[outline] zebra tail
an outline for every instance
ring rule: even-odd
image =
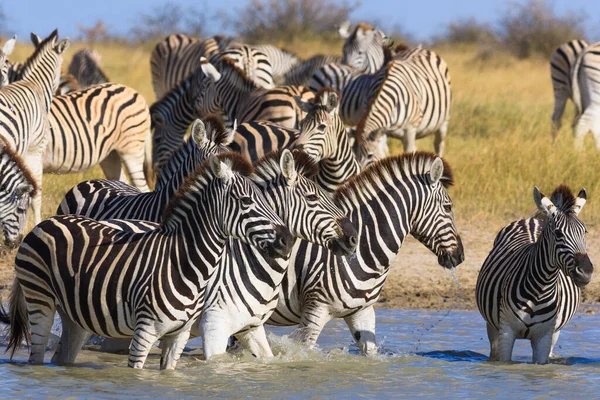
[[[23,340],[25,340],[28,347],[30,344],[30,334],[28,314],[23,290],[16,277],[13,282],[10,298],[10,315],[6,315],[5,309],[1,309],[1,314],[0,321],[10,324],[10,331],[9,340],[6,352],[10,351],[11,359],[13,358],[15,352],[20,346]]]
[[[575,105],[576,111],[576,118],[578,118],[581,114],[583,112],[582,107],[581,91],[580,84],[578,76],[582,61],[584,57],[582,56],[586,53],[584,48],[578,56],[571,72],[571,81],[572,99]]]
[[[154,188],[155,176],[155,169],[153,165],[152,158],[152,129],[148,129],[146,137],[144,147],[144,173],[147,184],[152,189]]]

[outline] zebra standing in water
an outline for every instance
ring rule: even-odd
[[[552,53],[550,61],[551,78],[552,82],[555,103],[552,118],[553,127],[552,132],[553,140],[555,140],[558,131],[561,127],[561,122],[567,100],[573,98],[572,85],[572,71],[578,56],[581,52],[589,44],[584,40],[573,40],[560,46]]]
[[[592,132],[596,143],[596,147],[600,150],[600,67],[600,41],[587,46],[581,50],[572,71],[571,81],[572,85],[573,100],[576,109],[575,126],[575,146],[580,150],[583,146],[583,141],[586,134],[590,131]]]
[[[339,34],[345,41],[343,48],[343,56],[342,63],[350,66],[362,72],[369,73],[375,73],[383,66],[386,58],[384,49],[388,44],[388,38],[383,32],[366,23],[359,23],[350,34],[350,23],[346,22],[339,28]]]
[[[16,276],[11,294],[10,315],[3,314],[1,320],[11,324],[8,350],[14,352],[24,338],[32,342],[29,362],[35,364],[42,363],[56,310],[69,333],[55,353],[52,362],[72,363],[90,332],[107,337],[133,337],[128,366],[141,369],[152,346],[161,337],[163,341],[161,369],[175,367],[189,336],[191,325],[200,313],[207,283],[217,266],[228,236],[237,237],[275,256],[288,257],[291,241],[289,233],[255,186],[247,177],[253,172],[252,166],[237,154],[213,156],[189,178],[167,208],[160,226],[147,232],[137,233],[122,230],[87,218],[75,216],[56,216],[38,224],[25,238],[16,256]]]
[[[109,82],[109,79],[100,67],[101,55],[95,50],[86,48],[75,53],[68,68],[68,73],[72,75],[77,81],[82,89],[90,86]]]
[[[25,64],[22,72],[23,80],[12,83],[0,89],[0,134],[22,158],[29,170],[36,183],[38,190],[34,191],[32,206],[36,223],[41,222],[41,205],[42,195],[41,191],[43,156],[46,145],[48,130],[48,116],[53,95],[57,88],[62,62],[62,54],[68,47],[70,43],[68,38],[57,43],[57,31],[55,30],[50,36],[40,43],[31,59],[32,61]]]
[[[490,361],[510,362],[515,339],[527,339],[531,341],[533,352],[533,363],[546,364],[561,330],[575,314],[580,300],[580,288],[588,284],[592,278],[593,266],[586,252],[585,236],[586,228],[578,215],[586,201],[586,193],[583,188],[575,198],[568,187],[561,185],[556,188],[549,199],[542,194],[536,186],[534,190],[534,200],[539,211],[544,217],[543,221],[533,218],[515,221],[501,230],[495,239],[493,248],[481,268],[476,285],[476,301],[480,312],[486,321],[491,350]]]
[[[22,237],[27,221],[27,213],[31,204],[31,200],[37,190],[37,184],[28,168],[19,154],[15,152],[4,138],[0,137],[0,225],[4,234],[4,244],[10,248],[15,248],[21,241]]]
[[[160,99],[181,82],[190,76],[198,67],[198,63],[201,57],[209,59],[214,55],[223,51],[231,45],[231,42],[225,38],[218,36],[212,37],[202,41],[198,39],[190,37],[184,34],[172,34],[156,45],[151,55],[150,64],[151,64],[152,84],[157,99]]]
[[[279,304],[267,323],[275,325],[301,325],[291,336],[303,342],[314,344],[326,323],[334,318],[344,318],[361,351],[367,354],[376,353],[374,305],[379,297],[394,257],[399,251],[406,236],[411,234],[438,256],[438,263],[445,268],[454,268],[462,262],[464,257],[462,244],[454,223],[453,206],[446,190],[452,183],[452,175],[449,166],[440,158],[430,153],[415,152],[387,158],[371,165],[336,191],[334,195],[335,203],[342,209],[358,232],[358,241],[355,255],[348,257],[336,255],[319,247],[303,241],[295,245],[291,256],[290,269],[282,284]]]
[[[285,86],[268,90],[257,87],[235,64],[234,60],[223,57],[219,63],[221,73],[205,59],[201,59],[201,67],[209,82],[202,90],[196,102],[197,108],[202,115],[212,114],[220,110],[226,114],[230,121],[236,120],[240,123],[255,120],[264,120],[276,123],[288,128],[297,128],[300,121],[304,116],[295,103],[294,95],[306,100],[314,97],[308,88],[300,86]]]

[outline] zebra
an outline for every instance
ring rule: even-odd
[[[387,36],[381,31],[366,23],[359,23],[350,34],[350,23],[346,22],[340,26],[339,32],[340,36],[344,39],[342,63],[350,66],[360,71],[368,73],[376,73],[384,64],[386,55],[384,49],[389,45]]]
[[[21,241],[22,237],[27,221],[27,212],[31,204],[31,200],[38,189],[37,183],[29,169],[19,154],[12,149],[10,145],[4,138],[0,137],[0,224],[5,238],[4,243],[9,248],[16,248]]]
[[[249,121],[239,125],[233,130],[234,134],[233,142],[228,146],[234,151],[241,154],[254,163],[270,152],[275,150],[284,149],[292,147],[299,135],[299,131],[295,129],[285,128],[275,123],[264,121]]]
[[[78,352],[90,332],[107,337],[133,337],[128,363],[129,367],[142,368],[153,344],[162,337],[163,345],[160,369],[174,369],[189,336],[191,325],[200,313],[207,283],[216,269],[228,236],[239,238],[274,256],[288,257],[292,244],[289,232],[248,177],[253,172],[252,165],[237,154],[210,155],[209,160],[195,171],[180,189],[165,211],[161,225],[147,232],[135,233],[83,217],[69,215],[52,217],[37,225],[25,238],[16,256],[16,276],[11,294],[9,315],[2,313],[1,320],[11,324],[8,349],[13,355],[23,338],[32,342],[29,363],[42,364],[55,312],[57,310],[69,336],[64,338],[52,358],[58,364],[73,363]]]
[[[5,86],[9,84],[9,74],[10,62],[7,57],[13,53],[14,47],[16,43],[17,36],[15,34],[13,37],[5,42],[0,51],[0,88]]]
[[[258,88],[235,64],[234,60],[223,57],[219,62],[221,73],[203,57],[201,61],[201,68],[209,81],[204,87],[196,101],[196,108],[201,114],[206,115],[222,110],[228,117],[230,121],[236,120],[240,123],[255,120],[264,120],[276,123],[288,128],[297,128],[299,121],[304,117],[294,101],[294,95],[306,100],[314,97],[308,88],[300,86],[287,86],[279,87],[269,90]]]
[[[75,77],[81,88],[86,88],[93,85],[105,83],[110,81],[100,67],[101,56],[96,50],[85,48],[75,53],[68,68],[68,73]]]
[[[21,156],[35,181],[38,189],[33,192],[32,206],[36,223],[41,222],[41,208],[42,192],[41,188],[43,159],[49,127],[48,118],[53,94],[57,89],[63,53],[69,46],[71,41],[67,38],[57,43],[57,31],[55,30],[37,46],[30,62],[25,63],[22,72],[22,80],[8,85],[0,90],[0,136],[7,140],[12,149]]]
[[[161,99],[166,94],[173,88],[192,74],[198,67],[198,62],[202,56],[208,59],[212,56],[221,52],[227,48],[232,44],[228,39],[218,36],[214,36],[203,41],[190,37],[184,34],[172,34],[157,44],[151,54],[150,65],[151,63],[152,85],[157,99]]]
[[[534,188],[534,200],[542,219],[530,218],[513,222],[501,230],[495,239],[494,244],[479,273],[476,285],[476,300],[479,311],[487,323],[487,331],[491,349],[489,361],[510,362],[515,339],[529,339],[533,350],[532,362],[546,364],[561,330],[575,314],[580,300],[580,289],[590,282],[593,272],[593,266],[586,252],[585,238],[586,228],[578,216],[588,197],[583,188],[575,198],[568,186],[560,185],[553,192],[549,200],[538,188]]]
[[[250,79],[259,87],[266,89],[271,89],[275,87],[271,63],[267,55],[263,52],[259,50],[254,46],[246,45],[237,45],[212,56],[209,61],[213,64],[217,64],[222,56],[235,61],[235,65],[244,72],[246,76]]]
[[[58,88],[54,95],[57,96],[64,95],[68,93],[81,90],[79,83],[72,74],[62,74],[60,78]]]
[[[284,84],[285,80],[284,76],[291,70],[299,64],[300,60],[293,53],[268,44],[262,45],[254,45],[253,47],[257,50],[267,55],[271,65],[274,82],[278,85]]]
[[[441,57],[431,51],[418,48],[390,62],[375,75],[381,80],[376,94],[371,97],[367,111],[358,125],[356,131],[356,140],[377,140],[382,132],[392,137],[401,139],[407,152],[416,150],[415,140],[434,133],[434,150],[438,155],[443,155],[451,107],[451,81],[447,66]]]
[[[575,147],[580,150],[583,146],[583,141],[586,134],[590,131],[592,132],[596,143],[596,147],[600,150],[600,118],[597,116],[600,105],[600,100],[597,95],[600,85],[600,74],[598,70],[598,65],[600,65],[600,41],[589,45],[582,49],[577,58],[575,65],[573,66],[571,78],[572,88],[572,97],[576,110],[576,114],[574,127],[575,139]]]
[[[159,172],[154,190],[148,193],[142,193],[136,188],[121,181],[100,180],[82,181],[66,193],[57,210],[56,215],[66,215],[71,214],[83,216],[97,220],[118,219],[134,219],[148,221],[160,222],[164,210],[169,201],[184,182],[188,175],[210,155],[229,151],[228,145],[233,138],[232,134],[210,120],[206,121],[207,130],[202,120],[196,120],[191,129],[191,138],[177,150],[166,155],[159,163]]]
[[[552,135],[554,141],[557,134],[561,127],[561,122],[567,100],[573,98],[572,85],[572,71],[578,56],[581,52],[589,43],[582,39],[578,40],[573,40],[562,45],[555,49],[551,56],[550,63],[550,69],[555,103],[552,118]]]
[[[312,77],[318,69],[325,65],[333,63],[341,63],[341,57],[332,55],[317,55],[297,64],[283,76],[283,81],[285,85],[300,85],[304,86],[308,84]]]
[[[361,167],[356,160],[349,142],[344,125],[338,113],[338,96],[336,92],[329,89],[325,89],[320,91],[312,102],[305,102],[296,97],[297,104],[307,115],[300,123],[300,134],[292,147],[305,151],[314,161],[319,163],[319,170],[315,178],[316,182],[328,193],[332,193],[349,179],[360,172]]]
[[[277,305],[280,287],[284,275],[288,272],[289,260],[268,258],[260,249],[232,238],[227,245],[226,253],[207,288],[206,303],[199,321],[192,329],[192,334],[203,336],[203,352],[206,359],[225,352],[229,335],[234,335],[255,357],[273,357],[263,326]],[[316,165],[305,153],[286,150],[270,153],[255,164],[255,172],[251,179],[260,187],[262,192],[294,236],[339,255],[352,255],[356,245],[356,232],[341,210],[335,206],[326,193],[308,178],[316,172]]]
[[[350,257],[337,255],[304,241],[297,243],[292,251],[289,272],[282,283],[278,306],[267,324],[288,326],[300,324],[290,337],[302,342],[314,344],[325,324],[333,318],[344,318],[362,353],[371,354],[376,352],[374,305],[379,297],[393,259],[400,249],[406,236],[411,234],[438,256],[438,263],[445,268],[454,268],[464,260],[463,247],[454,222],[453,205],[446,189],[454,182],[450,168],[444,160],[431,153],[414,152],[388,158],[375,162],[334,192],[334,201],[348,217],[358,233],[356,253]]]

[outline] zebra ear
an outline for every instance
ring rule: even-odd
[[[196,119],[193,124],[192,127],[191,134],[192,138],[197,145],[201,145],[206,139],[206,131],[204,123],[199,119]]]
[[[42,41],[42,39],[36,34],[32,32],[30,36],[32,44],[37,48],[40,44]]]
[[[200,61],[201,65],[201,68],[204,74],[210,78],[213,82],[216,82],[220,80],[221,76],[221,75],[214,66],[210,63],[208,61],[205,57],[201,57]]]
[[[313,107],[312,108],[312,104],[308,102],[303,100],[298,96],[295,95],[293,96],[297,106],[304,112],[307,113],[311,112]]]
[[[336,111],[338,106],[338,97],[336,93],[329,93],[328,95],[326,108],[328,112],[329,113],[333,115]]]
[[[227,146],[231,144],[234,141],[235,135],[237,128],[237,119],[235,119],[234,122],[233,127],[228,131],[228,135],[226,139],[222,144]]]
[[[16,188],[16,195],[20,197],[25,194],[29,194],[30,195],[32,194],[34,190],[34,186],[29,183],[23,183]]]
[[[55,48],[55,50],[57,54],[62,54],[70,45],[70,39],[68,38],[64,38]]]
[[[289,184],[292,185],[296,182],[298,174],[296,170],[294,158],[292,153],[286,148],[282,153],[280,160],[280,165],[283,176],[287,179]]]
[[[230,180],[233,175],[231,168],[226,164],[220,161],[216,154],[212,154],[209,158],[209,164],[212,171],[216,177],[223,180],[227,182]]]
[[[541,192],[537,186],[535,186],[533,191],[534,199],[536,205],[539,210],[545,212],[548,216],[552,216],[556,212],[556,208],[554,204]]]
[[[585,204],[587,199],[587,195],[585,190],[586,189],[582,188],[579,193],[576,199],[575,198],[575,203],[572,208],[572,211],[576,214],[574,215],[578,215]]]
[[[5,42],[5,43],[2,48],[2,52],[6,55],[10,55],[13,52],[17,38],[17,35],[14,35],[12,38]]]
[[[344,21],[340,26],[338,30],[338,32],[340,36],[342,39],[346,39],[350,36],[350,32],[349,32],[351,24],[350,25],[350,21]]]
[[[441,178],[443,176],[444,168],[443,162],[441,158],[437,157],[432,163],[431,168],[429,173],[433,184],[437,183]]]

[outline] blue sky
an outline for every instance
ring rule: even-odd
[[[7,31],[16,33],[22,38],[28,38],[31,30],[43,36],[58,26],[60,36],[78,37],[76,26],[80,24],[86,26],[93,25],[96,20],[102,19],[110,29],[122,33],[127,33],[140,14],[150,11],[156,6],[164,3],[164,0],[23,0],[1,3],[7,18]],[[505,9],[516,2],[503,0],[363,0],[352,16],[354,20],[375,20],[384,21],[384,29],[397,25],[417,39],[424,40],[443,31],[448,22],[461,18],[474,17],[484,22],[492,23],[497,20]],[[600,36],[600,29],[596,28],[600,20],[600,0],[556,0],[551,3],[559,14],[571,11],[582,13],[588,16],[587,24],[590,39],[596,41]],[[190,0],[175,0],[171,2],[205,8],[208,18],[208,32],[213,33],[232,33],[224,30],[214,16],[218,12],[223,10],[231,12],[242,9],[247,2],[243,0],[194,1]]]

